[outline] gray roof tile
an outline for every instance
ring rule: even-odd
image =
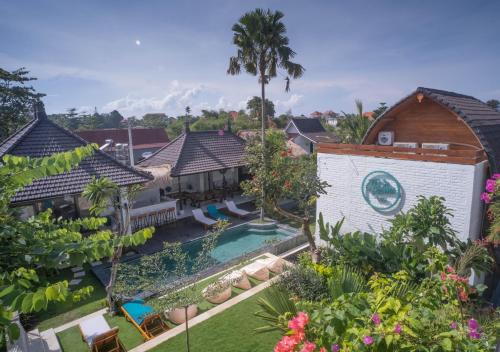
[[[112,157],[101,151],[96,151],[93,155],[83,160],[78,166],[69,172],[37,180],[17,193],[12,199],[12,203],[26,202],[72,194],[80,194],[93,177],[107,177],[121,186],[144,183],[152,179],[151,175],[122,164]],[[67,151],[88,144],[84,140],[47,119],[44,111],[40,111],[37,117],[0,144],[0,158],[7,154],[21,156],[40,157],[49,156],[54,153]]]

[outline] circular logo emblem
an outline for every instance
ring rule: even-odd
[[[374,210],[381,212],[388,212],[397,208],[401,201],[401,186],[395,177],[388,173],[383,171],[375,171],[368,174],[364,179],[362,185],[362,193],[365,200]]]

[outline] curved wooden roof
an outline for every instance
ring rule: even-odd
[[[373,138],[372,134],[379,129],[382,121],[390,116],[402,105],[420,94],[438,104],[448,110],[461,119],[475,136],[488,156],[491,168],[493,172],[500,172],[500,112],[493,109],[485,103],[474,97],[453,92],[422,87],[419,87],[412,93],[395,104],[376,120],[369,129],[364,137],[363,144],[369,144]]]

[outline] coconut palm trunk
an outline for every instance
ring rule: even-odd
[[[265,130],[266,120],[265,97],[265,76],[261,68],[261,79],[260,77],[261,83],[261,137],[262,151],[262,155],[264,170],[264,175],[267,172],[265,150]],[[260,211],[260,220],[263,221],[264,219],[264,211],[265,189],[265,185],[263,181],[262,186],[262,203]]]

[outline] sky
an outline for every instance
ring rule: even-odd
[[[196,114],[203,109],[238,110],[245,107],[248,99],[261,93],[257,78],[243,72],[236,76],[226,75],[229,57],[235,54],[231,28],[244,13],[259,7],[283,11],[291,48],[297,53],[295,60],[307,70],[301,79],[291,81],[291,92],[285,92],[284,76],[275,77],[267,87],[267,97],[273,101],[279,114],[290,110],[295,115],[327,110],[351,112],[355,110],[354,99],[362,99],[366,111],[375,109],[381,101],[391,105],[420,86],[449,90],[474,96],[483,100],[500,99],[500,1],[421,0],[417,1],[313,1],[298,0],[276,1],[205,0],[201,1],[119,0],[53,1],[47,0],[17,1],[0,0],[0,67],[11,70],[25,66],[37,80],[32,85],[39,91],[48,95],[43,99],[48,113],[60,113],[74,107],[82,111],[106,112],[116,109],[126,116],[140,116],[149,112],[163,112],[170,116],[181,115],[187,105]]]

